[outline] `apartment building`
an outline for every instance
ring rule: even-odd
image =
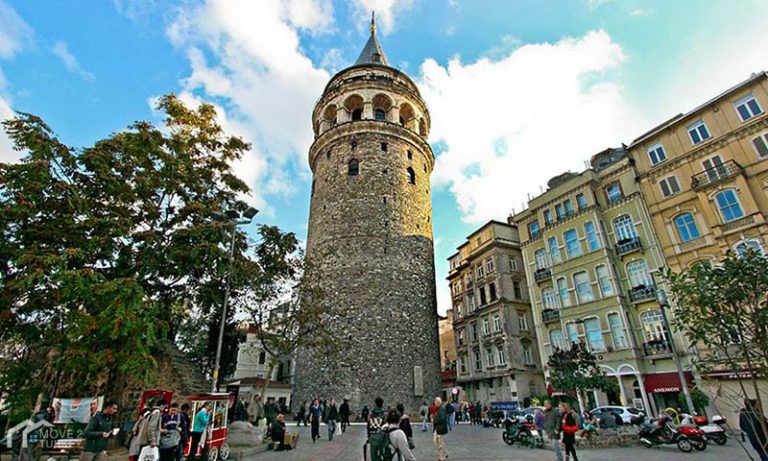
[[[634,140],[629,147],[629,154],[635,163],[639,181],[664,258],[672,271],[684,270],[700,260],[716,261],[729,251],[741,253],[749,248],[765,254],[768,231],[766,216],[768,212],[768,105],[768,73],[760,72],[688,112],[674,117]],[[744,375],[742,370],[722,369],[703,377],[702,385],[713,395],[731,398],[741,392],[735,377]],[[762,387],[768,393],[768,382],[762,381]]]
[[[457,359],[457,385],[461,387],[466,400],[487,402],[498,408],[511,409],[522,404],[524,398],[545,392],[539,352],[528,295],[517,227],[497,221],[490,221],[469,236],[454,255],[449,257],[450,270],[447,278],[452,296],[453,325]]]
[[[583,342],[596,356],[600,367],[610,376],[616,379],[618,392],[604,393],[594,390],[582,404],[589,408],[606,404],[633,406],[653,415],[669,405],[676,405],[681,388],[671,352],[670,341],[676,341],[677,349],[685,354],[688,349],[683,337],[665,327],[657,300],[657,288],[660,282],[654,274],[665,264],[628,152],[623,148],[605,149],[592,157],[589,169],[579,173],[565,173],[550,179],[546,192],[530,200],[525,210],[509,218],[509,222],[520,227],[522,255],[538,343],[545,375],[549,357],[555,348],[569,348],[572,343]],[[683,357],[688,385],[693,381],[690,359]]]

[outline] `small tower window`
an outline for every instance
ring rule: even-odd
[[[405,126],[405,118],[402,116],[399,117],[399,122],[401,126]]]
[[[355,159],[351,159],[348,163],[348,175],[351,176],[357,176],[359,173],[359,161]]]
[[[313,198],[315,191],[315,180],[312,181],[311,190],[311,195]]]
[[[329,159],[330,159],[331,155],[331,151],[329,149],[326,153],[326,158]]]
[[[362,109],[360,108],[356,109],[355,108],[352,112],[352,121],[360,121],[362,118]]]
[[[412,160],[413,155],[411,151],[409,149],[407,152],[407,158],[410,160]]]
[[[407,174],[408,182],[411,184],[416,184],[416,178],[414,170],[410,167],[408,167],[407,170]]]
[[[355,141],[353,141],[350,146],[351,146],[351,150],[355,150],[357,147],[357,142]]]
[[[375,120],[380,121],[385,121],[386,119],[386,114],[385,110],[378,108],[374,110],[374,116]]]
[[[424,165],[424,172],[427,173],[427,167],[428,166]]]
[[[388,143],[384,142],[382,142],[381,145],[381,150],[383,151],[387,151],[388,149]]]

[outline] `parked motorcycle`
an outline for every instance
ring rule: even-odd
[[[527,446],[533,448],[542,448],[544,444],[543,436],[534,424],[529,422],[522,423],[515,417],[505,419],[504,423],[505,429],[502,435],[504,442],[511,446],[517,443],[522,446]]]
[[[681,416],[684,422],[685,421],[690,419],[703,433],[707,440],[709,440],[719,445],[724,445],[727,443],[728,437],[727,433],[724,428],[726,421],[722,416],[715,415],[710,422],[706,416],[691,416],[683,413]]]
[[[656,421],[642,425],[638,435],[640,440],[646,447],[650,448],[661,445],[668,444],[676,445],[682,452],[691,452],[696,447],[704,447],[697,449],[702,449],[706,448],[706,440],[701,437],[693,434],[695,441],[689,436],[679,430],[671,423],[671,419],[667,414],[662,414]],[[685,432],[690,432],[687,428]]]
[[[501,427],[505,419],[503,411],[493,411],[488,413],[490,414],[484,419],[483,424],[484,427],[489,428],[487,427],[499,428]]]

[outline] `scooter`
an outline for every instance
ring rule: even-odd
[[[694,449],[694,444],[690,438],[675,428],[671,423],[670,417],[663,413],[656,421],[642,425],[638,435],[640,440],[646,447],[650,448],[666,444],[671,444],[676,445],[683,452],[689,453]],[[702,446],[697,441],[696,446]]]
[[[709,440],[719,445],[725,445],[728,439],[728,435],[723,426],[726,424],[726,420],[721,416],[715,415],[710,422],[706,416],[693,416],[692,419],[693,423],[702,431],[707,440]],[[680,416],[685,420],[691,416],[684,414]]]
[[[516,417],[505,419],[504,423],[505,429],[502,435],[502,439],[509,445],[513,445],[517,443],[522,446],[527,446],[533,448],[543,448],[544,444],[543,436],[533,423],[529,422],[524,423],[520,423]]]

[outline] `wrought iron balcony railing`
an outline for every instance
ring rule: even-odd
[[[542,312],[542,319],[545,324],[554,322],[559,321],[560,317],[560,311],[553,309],[543,309]]]
[[[635,287],[630,290],[629,295],[631,302],[638,303],[650,300],[656,299],[656,287],[653,285],[645,286],[647,285],[640,285],[642,286]]]
[[[668,341],[659,339],[660,340],[654,340],[643,343],[643,352],[645,356],[654,356],[671,354],[672,350],[670,345]]]
[[[697,191],[737,175],[742,174],[743,168],[736,162],[732,160],[714,166],[694,175],[693,174],[691,186],[694,191]]]
[[[545,280],[551,278],[551,269],[549,268],[542,268],[536,270],[534,276],[536,282],[538,283]]]
[[[617,242],[616,247],[616,252],[618,256],[621,256],[642,249],[642,245],[641,241],[639,237],[630,237],[632,238],[623,239]]]

